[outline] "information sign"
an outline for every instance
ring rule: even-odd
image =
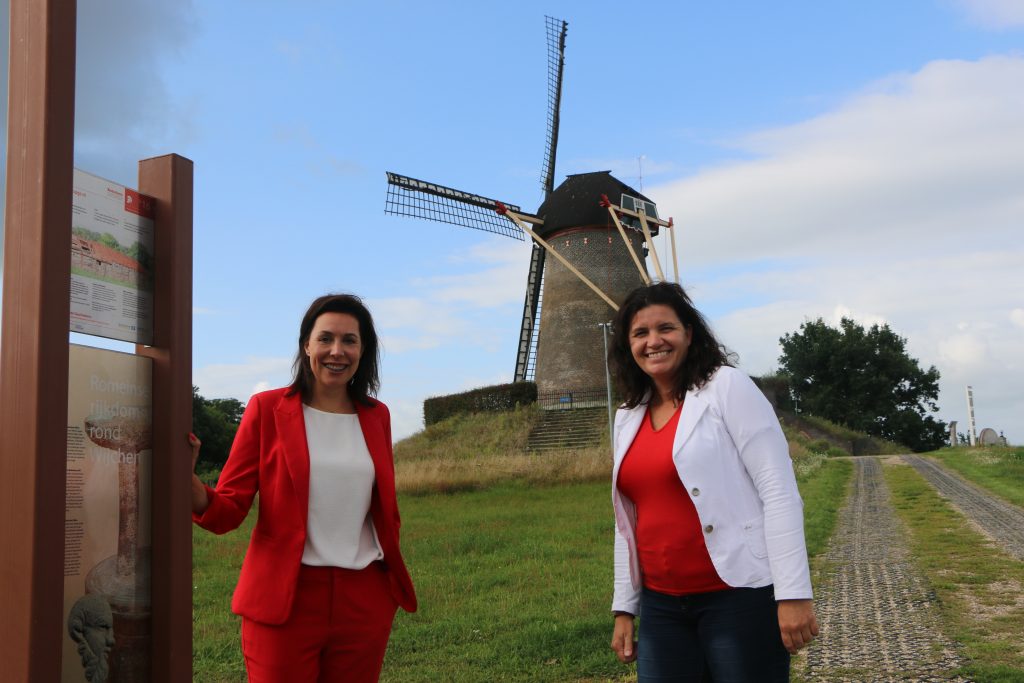
[[[70,327],[72,331],[148,345],[152,344],[153,300],[153,276],[154,200],[133,190],[75,168],[73,186],[71,255]]]

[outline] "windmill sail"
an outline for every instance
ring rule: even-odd
[[[531,254],[531,259],[527,282],[526,295],[514,376],[514,382],[525,381],[534,379],[537,342],[536,326],[539,321],[539,315],[543,286],[543,268],[546,252],[540,245],[534,242]]]
[[[546,20],[548,60],[548,102],[545,145],[541,176],[541,183],[547,197],[554,190],[554,178],[559,126],[559,117],[564,65],[564,55],[567,31],[567,22],[548,16]],[[526,291],[514,380],[519,381],[534,379],[543,276],[546,251],[534,242]]]
[[[541,177],[541,182],[545,192],[545,199],[554,189],[554,176],[559,127],[559,119],[564,63],[564,55],[567,30],[567,22],[546,16],[548,59],[548,94],[547,131]]]
[[[385,210],[385,214],[414,217],[457,225],[503,235],[522,241],[524,237],[521,230],[509,220],[494,211],[499,202],[518,213],[522,210],[515,205],[437,184],[387,172],[388,188]]]

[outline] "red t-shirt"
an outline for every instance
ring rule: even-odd
[[[634,503],[637,517],[636,540],[644,587],[666,594],[681,595],[708,592],[730,588],[719,577],[710,559],[697,512],[678,474],[672,459],[672,447],[682,406],[660,430],[654,430],[648,412],[620,467],[617,484],[619,491]]]

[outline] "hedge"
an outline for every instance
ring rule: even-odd
[[[527,405],[537,401],[537,385],[533,382],[516,382],[513,383],[484,387],[457,394],[429,398],[424,401],[424,420],[426,427],[454,415],[481,412],[494,412],[512,410],[518,405]]]

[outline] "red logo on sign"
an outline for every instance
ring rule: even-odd
[[[125,187],[125,202],[124,207],[126,211],[148,218],[154,218],[155,212],[155,202],[154,198],[141,194],[134,190]]]

